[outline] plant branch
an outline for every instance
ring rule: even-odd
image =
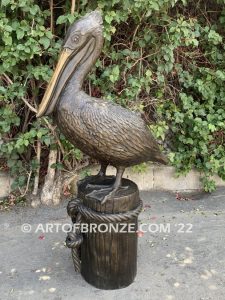
[[[61,142],[56,132],[54,127],[51,125],[45,117],[43,117],[43,119],[48,127],[51,131],[55,138],[58,144],[62,154],[63,154],[64,157],[65,155],[65,151]],[[72,168],[68,160],[66,159],[64,159],[64,162],[67,168],[68,168],[71,172]]]
[[[30,110],[36,113],[37,113],[37,109],[33,107],[33,106],[29,104],[28,100],[23,97],[21,97],[21,98],[25,104],[29,107]],[[12,85],[13,83],[13,82],[4,72],[3,75],[8,84]]]
[[[71,14],[73,15],[75,11],[75,0],[71,0]]]
[[[38,166],[37,168],[35,177],[34,182],[34,186],[32,194],[35,195],[37,195],[39,182],[40,169],[40,165],[41,151],[41,143],[39,139],[37,142],[37,154],[36,154]]]
[[[53,35],[54,33],[54,13],[53,15],[54,9],[54,0],[50,0],[50,11],[51,15],[50,22],[50,28]]]
[[[29,186],[30,181],[32,173],[32,170],[31,170],[28,175],[26,187],[24,193],[21,194],[20,197],[24,197],[27,193]]]

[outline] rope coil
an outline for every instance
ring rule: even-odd
[[[142,209],[143,205],[142,199],[141,201],[140,199],[138,206],[133,210],[123,213],[114,213],[116,214],[98,212],[93,210],[92,209],[85,206],[81,203],[80,199],[74,199],[69,202],[67,209],[68,213],[68,214],[72,219],[76,217],[79,212],[83,217],[84,217],[89,219],[93,221],[93,220],[102,222],[120,222],[127,221],[133,218],[138,216]]]
[[[81,224],[81,214],[78,213],[76,216],[76,221],[72,230],[72,231],[67,233],[66,244],[67,247],[71,249],[74,266],[76,272],[80,272],[81,263],[80,250],[80,246],[83,241],[83,237],[80,231],[80,226],[76,226],[74,226],[78,224],[79,225]]]

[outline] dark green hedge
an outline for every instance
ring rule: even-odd
[[[0,13],[0,80],[0,133],[1,143],[0,147],[1,167],[9,170],[17,179],[13,186],[22,193],[28,177],[32,185],[32,180],[39,163],[36,156],[37,143],[41,144],[41,171],[44,175],[48,163],[47,156],[50,147],[58,147],[62,153],[60,161],[54,167],[72,169],[85,160],[81,152],[67,142],[52,126],[48,118],[37,120],[31,107],[36,108],[40,102],[56,61],[67,26],[85,13],[98,7],[103,12],[105,43],[103,52],[94,69],[85,82],[84,89],[94,96],[107,98],[133,110],[141,111],[156,137],[162,145],[170,148],[168,155],[178,173],[186,173],[193,167],[202,172],[202,179],[206,191],[212,191],[215,187],[210,178],[214,172],[225,180],[225,53],[224,48],[225,20],[225,1],[203,0],[196,1],[180,0],[122,0],[76,1],[75,12],[71,12],[72,1],[1,0]]]

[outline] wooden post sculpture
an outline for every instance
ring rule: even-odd
[[[137,187],[133,182],[122,179],[123,174],[126,167],[135,165],[149,160],[166,164],[168,159],[161,153],[158,145],[140,114],[131,111],[111,102],[89,96],[82,89],[84,79],[100,55],[103,44],[102,19],[99,11],[94,11],[83,17],[70,26],[63,45],[63,49],[54,73],[38,110],[37,117],[51,114],[55,123],[69,141],[84,152],[97,160],[101,163],[101,168],[98,174],[87,178],[80,183],[78,190],[78,198],[69,203],[68,210],[74,223],[75,230],[68,234],[67,245],[71,247],[76,271],[80,269],[79,259],[81,254],[81,273],[88,282],[100,288],[112,289],[126,286],[133,281],[136,271],[136,260],[137,238],[135,232],[129,232],[129,225],[133,222],[137,225],[137,216],[141,209],[141,205]],[[127,226],[127,233],[96,233],[92,232],[84,233],[77,225],[86,223],[99,225],[102,221],[115,224],[125,222]],[[109,164],[113,165],[117,170],[115,178],[106,176],[106,169]]]
[[[68,213],[71,217],[75,226],[73,231],[68,234],[66,241],[67,246],[72,249],[72,255],[76,272],[81,272],[86,281],[98,288],[105,289],[116,289],[125,287],[132,283],[136,275],[137,253],[137,218],[142,208],[142,202],[139,197],[139,192],[136,184],[129,180],[123,178],[122,184],[128,188],[118,193],[113,199],[109,200],[103,205],[95,198],[91,198],[87,196],[90,192],[87,182],[83,181],[79,186],[77,199],[70,201],[68,205]],[[81,233],[79,225],[83,224],[88,225],[88,231]],[[112,177],[106,177],[101,184],[108,184],[113,180]]]

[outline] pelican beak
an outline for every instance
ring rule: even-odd
[[[61,76],[63,71],[69,60],[73,52],[74,51],[67,48],[64,48],[60,56],[56,67],[52,77],[48,85],[41,103],[38,110],[37,115],[37,117],[41,117],[41,116],[49,114],[53,111],[58,99],[59,98],[55,96],[55,91],[59,80]]]

